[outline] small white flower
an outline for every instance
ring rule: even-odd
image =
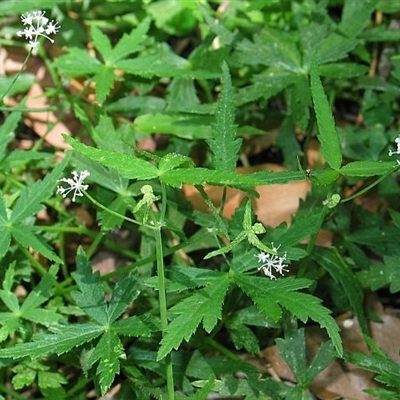
[[[21,18],[22,24],[25,26],[24,30],[18,31],[17,34],[19,37],[23,37],[29,40],[28,48],[34,51],[36,51],[39,44],[39,37],[44,37],[54,44],[54,40],[48,35],[57,34],[60,28],[59,24],[57,22],[51,21],[45,16],[45,11],[33,11],[22,15]]]
[[[397,144],[397,149],[396,151],[390,150],[389,151],[389,156],[396,155],[400,155],[400,135],[395,139],[395,143]]]
[[[265,276],[269,277],[271,280],[276,279],[274,272],[281,274],[279,275],[284,275],[284,272],[288,272],[288,264],[285,263],[287,256],[286,252],[283,256],[273,255],[262,251],[254,256],[258,258],[258,262],[263,264],[258,268],[259,272],[261,269]],[[280,247],[276,247],[271,243],[273,251],[277,251]]]
[[[88,189],[89,185],[84,185],[84,180],[90,175],[90,171],[84,170],[79,173],[76,171],[72,171],[73,178],[63,178],[58,180],[58,182],[65,182],[70,186],[65,188],[61,186],[57,186],[57,194],[61,194],[63,198],[66,198],[69,193],[73,192],[73,196],[72,200],[74,203],[77,196],[82,197],[83,195],[82,191]]]

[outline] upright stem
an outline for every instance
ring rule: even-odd
[[[2,95],[0,99],[0,105],[2,105],[4,99],[10,91],[14,85],[24,69],[31,55],[32,50],[30,50],[25,59],[22,66],[14,77],[14,78],[11,84],[7,90]]]
[[[162,333],[164,337],[168,325],[165,281],[164,258],[161,230],[164,223],[164,219],[166,211],[166,192],[165,187],[162,183],[161,187],[162,197],[161,211],[159,215],[159,220],[156,224],[155,234],[156,248],[156,258],[159,292],[159,304]],[[168,397],[169,400],[174,400],[174,387],[173,370],[171,352],[165,358],[166,373]]]

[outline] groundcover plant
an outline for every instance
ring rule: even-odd
[[[26,1],[6,0],[0,2],[0,272],[2,280],[0,292],[0,399],[275,399],[400,399],[398,292],[400,288],[400,221],[399,198],[400,140],[398,115],[400,94],[399,31],[400,2],[392,0],[81,0]]]

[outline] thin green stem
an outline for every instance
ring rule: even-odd
[[[400,168],[400,164],[391,171],[380,177],[375,181],[369,185],[357,192],[352,195],[341,200],[341,204],[352,200],[364,194],[377,185],[385,179],[394,172],[398,170]]]
[[[14,77],[14,78],[11,84],[7,90],[5,92],[0,99],[0,104],[3,104],[3,101],[14,85],[24,69],[31,55],[32,50],[30,50],[27,55],[20,69]]]
[[[165,280],[164,257],[161,230],[163,225],[166,212],[166,192],[165,185],[161,184],[161,192],[162,200],[159,221],[155,222],[156,229],[154,229],[156,252],[156,260],[159,289],[159,300],[160,314],[162,333],[163,337],[165,334],[168,326],[167,311],[167,306],[166,293]],[[165,358],[168,399],[170,400],[174,400],[174,388],[173,369],[171,353],[169,353]]]
[[[137,221],[133,219],[114,211],[108,208],[102,204],[100,203],[89,194],[85,191],[83,191],[84,195],[94,204],[97,206],[110,214],[115,216],[132,223],[141,226],[141,224]],[[154,227],[148,226],[149,228],[153,228],[154,230]]]

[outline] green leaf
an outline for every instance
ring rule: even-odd
[[[260,33],[254,36],[254,43],[246,39],[241,42],[238,46],[240,61],[246,65],[259,64],[271,66],[288,71],[298,73],[302,73],[301,56],[298,47],[298,43],[293,34],[282,31],[269,28],[264,28]]]
[[[229,277],[225,274],[221,274],[218,278],[211,281],[207,287],[197,292],[193,295],[181,301],[170,310],[170,313],[179,314],[168,326],[162,339],[160,348],[157,355],[157,360],[161,360],[175,348],[176,350],[183,340],[189,341],[200,323],[203,321],[203,327],[209,334],[221,317],[221,310],[225,295],[230,283]]]
[[[112,48],[111,43],[108,36],[103,33],[96,25],[92,25],[90,30],[91,36],[93,40],[93,43],[96,48],[100,53],[106,63],[111,59],[112,52]]]
[[[321,149],[326,161],[330,166],[331,168],[336,169],[340,168],[342,160],[341,148],[338,134],[332,112],[318,74],[316,66],[313,66],[310,70],[311,86],[311,90],[318,127],[319,131],[318,138],[321,144]]]
[[[32,342],[18,344],[13,347],[0,349],[0,358],[13,358],[15,359],[25,357],[37,358],[50,353],[54,353],[58,355],[62,354],[74,348],[92,340],[100,335],[104,332],[104,327],[98,325],[98,324],[87,323],[85,324],[78,324],[62,326],[57,334],[48,334],[42,335],[36,340]]]
[[[368,160],[366,161],[357,161],[351,162],[340,168],[340,173],[345,176],[354,177],[366,177],[378,175],[384,175],[389,173],[394,170],[397,165],[389,161],[385,162],[381,161],[372,161]]]
[[[234,124],[234,113],[235,111],[233,99],[233,90],[229,70],[227,65],[224,61],[222,68],[223,73],[222,80],[222,89],[221,96],[217,104],[217,108],[215,116],[215,122],[212,126],[212,137],[207,142],[212,153],[212,161],[215,169],[231,172],[235,170],[238,157],[242,141],[242,139],[236,137],[237,125]]]
[[[282,311],[281,307],[285,307],[292,315],[305,322],[310,318],[326,329],[339,355],[343,355],[343,349],[339,332],[339,328],[334,319],[330,316],[331,311],[321,305],[321,300],[311,295],[296,291],[310,286],[313,282],[307,279],[283,278],[273,281],[269,281],[264,278],[235,274],[234,279],[237,284],[253,301],[256,306],[268,317],[277,322],[282,316]]]
[[[77,253],[76,260],[77,270],[72,275],[78,286],[81,291],[73,291],[71,294],[78,306],[89,316],[101,325],[108,325],[107,305],[105,299],[105,295],[99,272],[93,273],[91,265],[82,248],[80,247]]]
[[[384,256],[384,264],[380,265],[374,264],[367,270],[360,271],[357,275],[362,283],[363,287],[367,287],[371,288],[374,292],[382,287],[389,286],[390,293],[397,293],[400,289],[400,278],[398,262],[398,257],[397,256]]]
[[[370,23],[371,15],[375,9],[377,5],[379,0],[366,0],[362,2],[358,0],[346,0],[342,12],[341,22],[339,25],[339,29],[349,37],[355,37],[364,29],[366,25]]]
[[[338,79],[346,79],[356,77],[363,75],[367,73],[369,69],[367,66],[354,63],[346,62],[340,63],[332,63],[318,66],[318,72],[320,76],[323,76]]]
[[[208,116],[203,116],[184,113],[162,113],[158,112],[138,116],[133,123],[133,127],[140,132],[146,134],[156,133],[170,134],[185,139],[208,139],[212,136],[210,125],[212,119]]]
[[[12,141],[14,137],[13,133],[17,126],[20,120],[21,116],[21,112],[13,112],[8,116],[2,124],[0,128],[0,161],[5,157],[8,144]]]
[[[63,261],[44,240],[43,236],[35,233],[33,227],[27,225],[20,223],[22,224],[12,224],[10,231],[12,235],[16,242],[24,248],[28,248],[30,247],[35,251],[43,255],[47,258],[61,264]]]
[[[139,24],[136,28],[131,31],[129,35],[125,33],[113,49],[112,53],[109,59],[110,62],[114,62],[118,60],[126,57],[131,54],[135,53],[141,50],[144,47],[140,44],[145,41],[150,25],[151,20],[149,17],[145,17]]]
[[[323,343],[320,347],[310,366],[307,366],[306,351],[306,345],[304,329],[299,329],[292,337],[281,339],[276,339],[277,346],[282,357],[290,367],[299,385],[303,389],[308,389],[314,378],[321,372],[328,367],[336,354],[330,341]]]
[[[56,281],[56,275],[58,271],[58,267],[53,265],[42,277],[40,281],[33,289],[28,295],[24,301],[21,307],[21,312],[27,314],[35,308],[39,307],[41,305],[51,297],[53,287]]]
[[[113,290],[112,297],[108,305],[107,311],[108,317],[108,322],[111,323],[115,321],[125,310],[131,302],[137,298],[140,293],[137,274],[133,273],[125,276],[118,281]]]
[[[41,203],[51,197],[52,195],[58,179],[69,160],[67,155],[52,171],[52,172],[45,176],[44,180],[37,181],[32,185],[24,189],[16,202],[11,214],[11,220],[13,224],[23,221],[26,218],[35,214],[42,209]]]
[[[100,61],[95,58],[91,57],[86,50],[80,49],[74,47],[69,49],[67,54],[57,58],[55,61],[55,65],[59,70],[61,75],[68,77],[75,77],[82,76],[91,75],[97,72],[101,65]]]
[[[118,374],[120,370],[120,365],[119,358],[125,356],[123,346],[118,336],[110,330],[105,332],[99,341],[92,355],[93,359],[99,359],[99,364],[96,373],[96,378],[98,381],[101,395],[104,395],[110,387],[114,380],[116,374]]]
[[[94,76],[94,80],[96,84],[95,89],[96,89],[97,101],[98,103],[103,104],[106,99],[114,85],[114,81],[119,80],[119,78],[115,74],[112,68],[106,65],[102,65],[96,72]]]
[[[112,324],[112,329],[117,333],[121,335],[132,337],[150,337],[151,333],[160,329],[160,327],[155,324],[152,316],[142,316],[135,316],[118,320]]]
[[[359,322],[360,328],[364,334],[369,334],[369,329],[365,316],[363,307],[364,295],[363,290],[355,274],[347,263],[340,255],[337,249],[334,248],[330,249],[319,248],[314,251],[312,256],[323,268],[329,272],[329,273],[342,288],[348,299]]]
[[[160,159],[158,166],[160,173],[161,174],[179,167],[193,167],[194,165],[193,160],[189,157],[185,156],[175,153],[168,153]]]
[[[332,33],[318,43],[318,47],[315,56],[315,60],[318,65],[337,61],[346,57],[350,51],[351,51],[358,45],[358,40],[352,38],[348,38],[342,34]]]
[[[376,345],[372,339],[365,337],[365,339],[372,351],[372,356],[357,352],[346,353],[345,356],[346,361],[356,365],[366,370],[373,372],[377,374],[374,379],[379,382],[391,387],[398,389],[398,384],[400,380],[399,364],[393,360],[383,351]]]
[[[85,145],[67,135],[63,135],[66,142],[70,144],[75,150],[93,160],[96,161],[105,166],[117,169],[123,177],[133,179],[144,180],[156,178],[158,174],[158,169],[151,162],[143,160],[135,156],[106,150],[98,149]]]

